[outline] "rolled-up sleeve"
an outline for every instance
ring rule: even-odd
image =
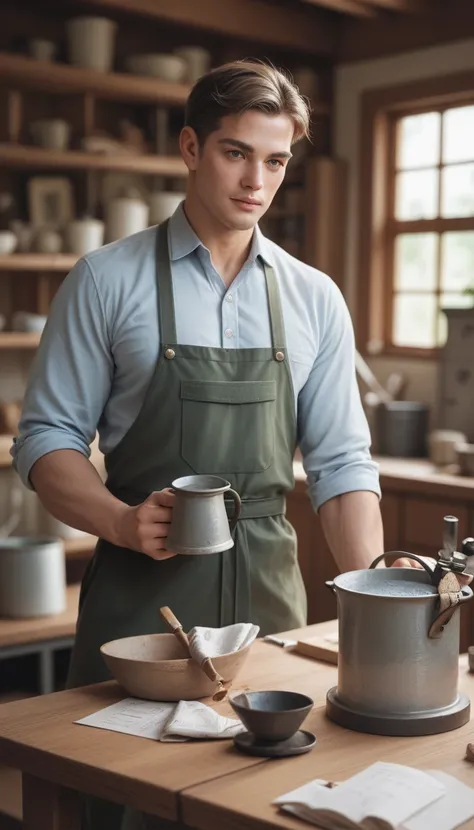
[[[104,311],[93,273],[87,261],[83,259],[78,262],[63,282],[52,304],[38,350],[32,365],[23,404],[18,436],[14,441],[11,451],[14,466],[26,486],[32,489],[29,474],[34,463],[45,454],[62,449],[74,449],[90,457],[90,446],[95,437],[98,424],[111,388],[113,373],[113,359]]]
[[[328,279],[324,296],[320,299],[317,309],[320,337],[318,353],[308,379],[299,395],[298,404],[298,424],[299,442],[311,500],[316,512],[328,499],[353,491],[372,491],[380,497],[378,466],[370,456],[370,432],[362,405],[355,372],[355,347],[352,323],[344,298],[335,284]]]

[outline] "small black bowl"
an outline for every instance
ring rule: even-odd
[[[314,705],[314,701],[309,697],[301,693],[286,691],[263,691],[257,692],[242,693],[229,699],[230,704],[245,726],[247,730],[251,733],[260,741],[274,742],[287,740],[295,734]]]

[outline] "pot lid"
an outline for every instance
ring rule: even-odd
[[[339,575],[333,580],[337,589],[367,595],[397,599],[417,599],[438,596],[437,588],[431,583],[427,571],[409,568],[387,568],[383,569],[370,569],[347,572]]]

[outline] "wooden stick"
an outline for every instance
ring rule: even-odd
[[[189,641],[187,635],[184,631],[181,624],[169,607],[165,606],[160,608],[160,615],[186,650],[190,657],[192,657],[189,647]],[[218,701],[224,699],[227,694],[227,690],[224,685],[224,680],[215,669],[210,658],[206,658],[200,665],[201,668],[209,678],[213,682],[217,683],[217,688],[213,696],[213,700]]]

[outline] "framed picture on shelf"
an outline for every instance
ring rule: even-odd
[[[56,230],[63,228],[74,218],[74,208],[73,189],[71,181],[65,177],[32,177],[28,182],[28,201],[29,219],[32,225],[37,228],[48,228]]]

